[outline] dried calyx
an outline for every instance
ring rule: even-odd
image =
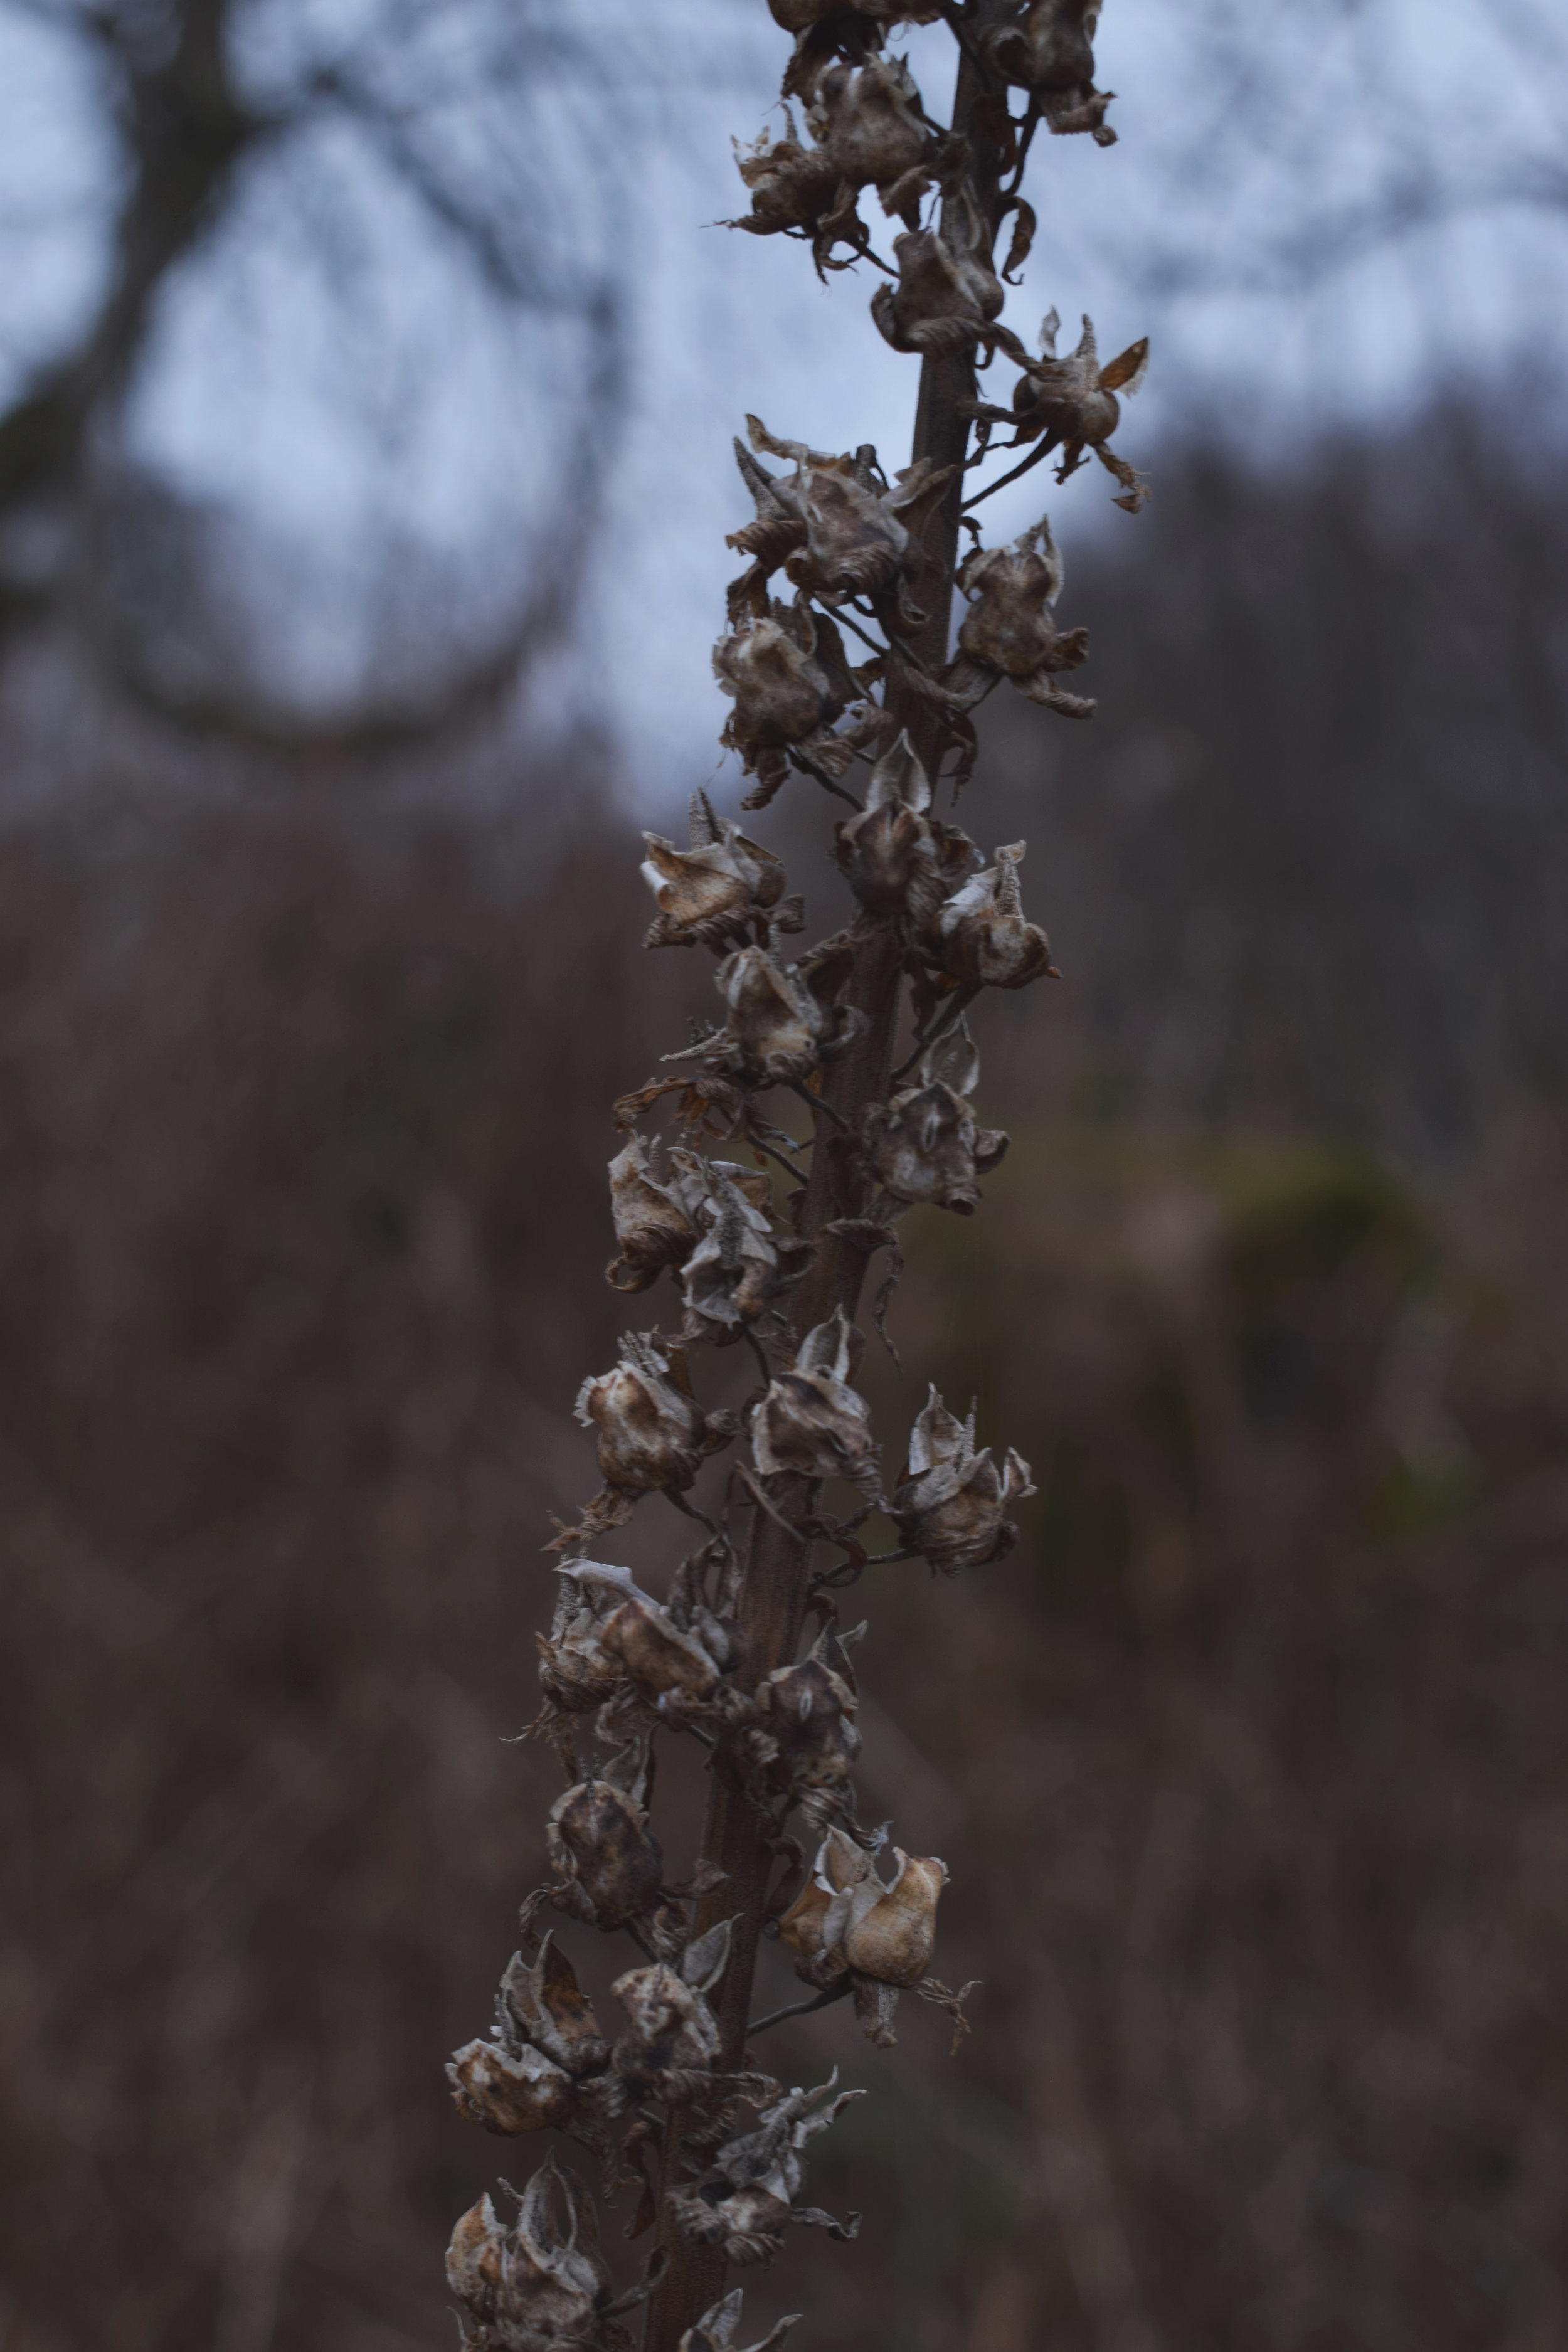
[[[977,1178],[997,1167],[1010,1140],[1003,1132],[978,1128],[968,1099],[979,1080],[979,1056],[962,1018],[948,1033],[932,1043],[922,1055],[912,1083],[883,1104],[868,1105],[862,1118],[861,1141],[869,1164],[890,1202],[901,1208],[923,1202],[963,1214],[973,1213],[980,1200]]]
[[[889,1874],[878,1866],[884,1857],[868,1853],[842,1829],[827,1831],[805,1884],[779,1923],[779,1935],[797,1956],[797,1972],[805,1981],[825,1990],[846,1983],[867,2036],[880,2048],[894,2044],[893,2018],[900,1990],[918,1988],[928,1979],[934,1945],[937,1905],[949,1875],[945,1864],[936,1857],[913,1857],[895,1846]]]
[[[752,936],[768,945],[775,933],[801,929],[805,918],[800,898],[784,899],[785,877],[782,863],[773,854],[747,838],[731,820],[715,814],[705,793],[693,793],[689,810],[690,847],[683,852],[658,834],[645,833],[647,854],[641,870],[659,910],[645,939],[646,947],[699,944],[719,950]]]
[[[1064,483],[1092,452],[1121,485],[1122,494],[1112,502],[1131,513],[1140,512],[1147,498],[1143,478],[1108,445],[1121,418],[1118,394],[1130,398],[1142,385],[1148,367],[1149,341],[1143,337],[1101,368],[1092,322],[1085,314],[1079,345],[1070,356],[1058,358],[1055,346],[1060,320],[1054,309],[1043,321],[1040,332],[1042,357],[1036,362],[1016,352],[1022,368],[1008,410],[975,400],[968,404],[985,435],[994,425],[1012,425],[1016,430],[1009,448],[1038,441],[1040,457],[1059,447],[1063,453],[1055,478]]]
[[[989,1449],[974,1450],[974,1407],[963,1423],[946,1409],[934,1384],[911,1432],[907,1466],[889,1509],[909,1549],[945,1573],[991,1563],[1011,1549],[1018,1531],[1005,1517],[1008,1508],[1034,1493],[1029,1465],[1011,1448],[999,1474]]]

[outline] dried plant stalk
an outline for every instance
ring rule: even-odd
[[[1054,682],[1086,655],[1085,633],[1054,625],[1062,567],[1045,519],[1010,548],[983,550],[964,486],[1002,422],[1029,451],[1018,472],[1059,448],[1061,479],[1093,448],[1137,509],[1142,487],[1107,445],[1146,347],[1099,369],[1091,330],[1073,360],[1032,359],[1008,326],[993,249],[1011,218],[1010,279],[1035,228],[1019,184],[1037,127],[1111,140],[1093,77],[1091,0],[769,1],[796,42],[784,87],[806,105],[806,125],[739,153],[753,209],[737,226],[809,241],[820,270],[879,261],[859,208],[868,190],[904,226],[872,314],[889,341],[922,358],[911,463],[890,482],[868,447],[837,457],[776,436],[754,415],[736,453],[757,512],[731,540],[745,557],[714,667],[734,707],[724,735],[755,781],[742,806],[760,809],[795,774],[847,802],[835,852],[860,905],[854,925],[787,964],[779,943],[805,921],[776,858],[698,794],[689,849],[649,835],[650,945],[705,945],[717,954],[725,1020],[616,1108],[631,1139],[610,1166],[617,1288],[637,1294],[670,1275],[683,1300],[680,1331],[632,1334],[612,1370],[583,1383],[577,1414],[596,1433],[603,1487],[556,1540],[562,1598],[542,1652],[543,1730],[558,1742],[569,1782],[546,1827],[553,1878],[524,1905],[524,1946],[503,1979],[494,2038],[459,2051],[450,2068],[458,2108],[502,2135],[558,2129],[594,2154],[607,2190],[635,2187],[654,2248],[640,2282],[616,2295],[599,2252],[592,2200],[552,2155],[504,2221],[487,2198],[458,2227],[447,2268],[469,2345],[492,2352],[623,2346],[622,2314],[647,2302],[647,2352],[727,2352],[741,2321],[728,2265],[772,2259],[792,2221],[849,2236],[856,2227],[802,2202],[805,2148],[853,2094],[781,2086],[757,2065],[752,1980],[765,1925],[794,1952],[810,2007],[843,1997],[884,2047],[901,1990],[962,2007],[929,1971],[945,1865],[868,1835],[854,1815],[855,1680],[831,1594],[866,1563],[857,1531],[873,1507],[889,1512],[906,1557],[951,1573],[1000,1556],[1029,1467],[1010,1452],[1002,1469],[932,1391],[890,1498],[856,1376],[858,1302],[878,1252],[899,1272],[898,1222],[921,1202],[968,1214],[1007,1142],[974,1119],[979,1063],[963,1015],[984,987],[1016,988],[1053,970],[1044,933],[1024,918],[1014,844],[980,874],[970,839],[932,812],[947,763],[957,793],[973,766],[973,707],[1003,678],[1066,717],[1094,709]],[[673,1888],[648,1811],[655,1743],[685,1733],[708,1746],[711,1791],[700,1853],[688,1882]],[[658,1491],[702,1523],[705,1535],[659,1601],[586,1551]],[[631,1940],[643,1959],[614,1986],[627,2022],[614,2041],[600,2031],[565,1953],[537,1925],[545,1909]],[[943,16],[962,45],[952,124],[932,124],[905,64],[884,54],[889,26]],[[744,1339],[764,1380],[738,1417],[699,1402],[689,1349]],[[732,1469],[718,1518],[687,1497],[743,1425],[752,1462]],[[984,352],[1018,370],[1011,409],[981,400],[975,362]],[[771,1089],[809,1105],[813,1135],[799,1144],[761,1108]],[[686,1139],[658,1144],[637,1124],[664,1104]],[[767,1171],[784,1165],[802,1178],[782,1223]],[[903,1066],[892,1066],[908,978],[917,1034]],[[844,1517],[826,1513],[823,1487],[837,1479],[857,1498]],[[752,1168],[703,1154],[715,1140],[751,1148]],[[952,660],[947,638],[955,586],[969,606]],[[871,769],[864,802],[847,782],[858,761]],[[852,668],[845,636],[873,653]],[[837,1563],[813,1569],[824,1537]]]

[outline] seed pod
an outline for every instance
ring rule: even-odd
[[[1002,1131],[978,1129],[967,1098],[978,1081],[980,1059],[962,1019],[921,1055],[914,1085],[897,1093],[887,1104],[868,1104],[862,1115],[861,1141],[877,1177],[893,1201],[906,1205],[925,1202],[962,1214],[972,1214],[980,1198],[976,1176],[992,1171],[1005,1155],[1009,1139]]]
[[[942,863],[929,814],[932,794],[925,770],[913,751],[904,730],[873,769],[863,812],[836,826],[835,858],[865,911],[883,919],[903,918],[917,934],[929,923],[941,905]]]
[[[572,1563],[572,1572],[596,1591],[605,1611],[599,1633],[600,1643],[647,1705],[661,1707],[673,1701],[678,1709],[698,1706],[710,1697],[730,1662],[728,1646],[716,1654],[700,1632],[682,1629],[666,1609],[641,1590],[626,1569],[592,1563]]]
[[[651,2093],[669,2100],[691,2099],[708,2087],[722,2045],[719,2026],[706,1997],[721,1978],[729,1961],[732,1923],[727,1920],[688,1946],[678,1969],[660,1962],[623,1974],[611,1988],[626,2014],[627,2024],[615,2045],[614,2063],[617,2074],[637,2095]]]
[[[752,197],[752,214],[727,224],[758,235],[792,234],[810,239],[818,272],[849,264],[833,258],[840,243],[851,247],[850,260],[866,250],[868,237],[855,204],[860,189],[876,185],[885,210],[918,226],[920,201],[930,192],[934,171],[952,159],[952,143],[931,131],[921,120],[919,92],[902,61],[872,58],[858,70],[846,63],[791,72],[790,86],[810,95],[807,121],[810,143],[802,141],[786,105],[784,135],[773,142],[765,132],[749,148],[735,142],[736,163]]]
[[[577,1575],[577,1561],[560,1570],[561,1583],[551,1635],[534,1635],[540,1653],[540,1681],[548,1699],[561,1712],[572,1715],[590,1714],[617,1696],[626,1685],[621,1662],[604,1648],[601,1637],[605,1609],[598,1592]]]
[[[513,2136],[566,2124],[572,2110],[574,2089],[569,2077],[541,2053],[526,2045],[514,2054],[489,2042],[474,2040],[457,2052],[446,2068],[456,2106],[460,2116],[496,2134]]]
[[[908,1466],[889,1509],[908,1546],[933,1566],[949,1574],[1001,1559],[1016,1541],[1017,1529],[1005,1517],[1007,1507],[1035,1493],[1029,1465],[1011,1448],[999,1475],[989,1448],[974,1451],[974,1407],[962,1424],[945,1407],[934,1384],[910,1434]]]
[[[726,1028],[665,1059],[671,1061],[702,1059],[716,1070],[754,1086],[797,1082],[845,1051],[863,1027],[863,1015],[837,1002],[853,967],[853,948],[835,941],[825,943],[799,964],[781,967],[763,948],[737,949],[719,968],[716,983],[726,1003]]]
[[[953,469],[934,469],[928,459],[903,470],[888,485],[870,446],[836,457],[772,435],[759,418],[747,415],[752,447],[795,461],[795,474],[780,478],[770,474],[736,441],[737,461],[757,503],[757,520],[731,537],[728,543],[753,555],[753,566],[731,587],[731,608],[754,602],[769,574],[783,562],[797,589],[830,602],[847,596],[879,594],[902,582],[915,558],[919,538]]]
[[[783,898],[785,878],[782,860],[745,837],[731,820],[716,816],[704,792],[691,796],[689,820],[692,846],[682,852],[658,834],[644,833],[647,854],[640,869],[659,910],[644,940],[647,947],[700,944],[716,949],[748,934]]]
[[[606,1279],[620,1291],[637,1294],[653,1285],[662,1268],[682,1265],[697,1243],[696,1210],[707,1189],[703,1163],[689,1152],[678,1149],[670,1152],[668,1173],[661,1168],[661,1143],[636,1134],[609,1164],[612,1215],[622,1255],[606,1268]]]
[[[943,969],[963,984],[1015,989],[1042,975],[1058,977],[1045,932],[1024,918],[1017,869],[1027,845],[1021,842],[997,850],[995,865],[971,878],[940,911],[935,925]]]
[[[703,1459],[733,1435],[733,1422],[726,1414],[705,1415],[678,1375],[679,1369],[654,1335],[631,1335],[623,1339],[621,1359],[610,1372],[584,1381],[574,1408],[579,1423],[598,1429],[598,1465],[607,1488],[628,1500],[640,1493],[665,1488],[680,1491],[690,1486]],[[616,1523],[601,1514],[600,1525]]]
[[[764,1791],[800,1805],[819,1826],[831,1815],[852,1815],[854,1797],[849,1776],[862,1742],[855,1721],[858,1692],[845,1643],[827,1623],[804,1660],[767,1675],[756,1689],[749,1749],[759,1767]],[[865,1632],[864,1624],[845,1639],[855,1641]]]
[[[763,1205],[770,1197],[768,1180],[757,1172],[715,1164],[710,1171],[710,1188],[698,1213],[703,1237],[687,1262],[680,1282],[688,1310],[683,1327],[684,1337],[722,1346],[734,1341],[764,1316],[776,1297],[803,1276],[815,1257],[815,1244],[798,1237],[776,1235]]]
[[[742,2290],[735,2289],[709,2309],[681,2337],[677,2352],[731,2352],[742,2309]],[[799,2314],[782,2317],[767,2336],[747,2352],[774,2352],[788,2331],[799,2322]],[[774,0],[776,15],[778,0]]]
[[[897,287],[880,283],[872,296],[870,310],[878,329],[895,350],[934,359],[964,353],[983,343],[989,352],[1000,344],[1021,364],[1026,360],[1024,347],[1011,331],[995,324],[1005,304],[1005,291],[992,264],[991,240],[965,179],[958,181],[942,228],[915,228],[895,238],[893,248],[899,272]]]
[[[832,1320],[814,1328],[801,1346],[793,1369],[777,1372],[752,1416],[751,1433],[754,1460],[764,1477],[793,1473],[812,1479],[845,1476],[872,1503],[879,1501],[881,1490],[878,1456],[868,1405],[847,1381],[864,1342],[840,1308]]]
[[[607,2272],[598,2251],[597,2226],[591,2200],[575,2174],[552,2156],[529,2181],[511,2227],[502,2225],[488,2193],[457,2223],[447,2257],[447,2283],[465,2310],[464,2344],[475,2352],[556,2352],[564,2342],[609,2344],[602,2324],[610,2306]]]
[[[872,1858],[840,1830],[827,1831],[810,1878],[779,1924],[781,1937],[797,1953],[797,1974],[824,1989],[850,1974],[856,2008],[870,2039],[879,2046],[893,2046],[893,2021],[897,1991],[919,1986],[928,1975],[934,1944],[936,1907],[948,1875],[945,1864],[935,1857],[912,1857],[894,1848],[895,1874],[888,1881],[879,1875]]]
[[[823,2227],[839,2240],[852,2239],[858,2230],[858,2214],[841,2223],[821,2210],[796,2205],[804,2183],[805,2147],[861,2092],[849,2091],[834,2097],[837,2068],[826,2083],[808,2092],[796,2086],[763,2110],[755,2130],[731,2137],[720,2147],[711,2168],[692,2188],[671,2190],[668,2201],[678,2227],[690,2242],[721,2246],[725,2259],[742,2264],[771,2260],[781,2250],[784,2228],[790,2222]]]
[[[568,1915],[609,1932],[650,1914],[660,1902],[664,1862],[659,1843],[647,1824],[647,1801],[650,1770],[649,1743],[646,1734],[619,1751],[598,1774],[567,1790],[552,1809],[546,1822],[547,1852],[562,1884],[552,1898]]]
[[[835,623],[804,604],[787,606],[775,603],[761,614],[744,614],[713,649],[713,666],[720,686],[736,704],[721,737],[724,747],[741,752],[746,772],[758,777],[757,785],[742,804],[750,810],[767,805],[787,775],[791,751],[807,766],[837,780],[853,758],[854,742],[832,734],[832,726],[859,693]]]
[[[1030,0],[1020,21],[1005,22],[981,34],[982,47],[991,65],[1008,81],[1035,94],[1051,131],[1059,135],[1086,132],[1101,147],[1115,143],[1117,135],[1103,120],[1114,93],[1100,93],[1092,87],[1095,64],[1092,44],[1101,0]]]
[[[973,402],[969,410],[986,425],[1012,425],[1015,447],[1044,436],[1044,448],[1063,450],[1055,478],[1064,482],[1084,462],[1086,451],[1091,451],[1121,484],[1123,494],[1112,502],[1131,513],[1140,511],[1146,499],[1145,480],[1108,446],[1121,415],[1118,394],[1130,398],[1141,386],[1147,372],[1150,342],[1143,337],[1101,368],[1092,320],[1084,314],[1079,345],[1070,356],[1058,358],[1055,346],[1060,319],[1053,308],[1041,325],[1041,358],[1036,361],[1018,354],[1022,372],[1015,386],[1010,410]]]

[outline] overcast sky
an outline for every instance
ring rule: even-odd
[[[1042,232],[1007,318],[1032,342],[1042,312],[1093,313],[1104,352],[1151,332],[1155,362],[1118,445],[1139,464],[1192,420],[1263,450],[1352,416],[1394,419],[1457,374],[1561,380],[1568,298],[1568,11],[1503,0],[1108,0],[1098,47],[1120,144],[1041,138],[1031,172]],[[708,667],[733,559],[722,539],[748,513],[728,446],[748,407],[777,431],[835,448],[873,439],[890,465],[905,458],[918,366],[886,347],[868,319],[868,270],[816,280],[805,247],[713,225],[745,205],[729,144],[764,127],[788,45],[760,0],[684,0],[658,10],[580,0],[521,12],[561,20],[578,49],[493,121],[493,94],[467,82],[458,0],[426,41],[454,92],[445,132],[456,148],[509,136],[549,187],[540,236],[622,277],[630,310],[628,396],[577,650],[553,664],[539,701],[557,718],[584,712],[620,739],[634,773],[659,791],[710,769],[722,710]],[[375,634],[377,570],[423,549],[483,614],[488,584],[561,554],[530,537],[559,483],[580,356],[571,331],[502,314],[384,171],[341,128],[287,142],[255,171],[221,237],[171,286],[132,416],[135,451],[186,490],[234,510],[293,583],[277,615],[276,664],[298,689],[329,698],[353,680]],[[100,282],[116,159],[94,77],[79,46],[0,0],[0,393],[68,339]],[[247,21],[246,69],[255,89],[277,88],[376,14],[374,0],[258,0]],[[1068,561],[1093,532],[1137,533],[1096,467],[1058,490],[1039,474],[994,503],[992,533],[1018,530],[1047,501]],[[900,37],[932,112],[946,107],[953,45],[942,26]]]

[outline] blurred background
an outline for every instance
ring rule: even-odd
[[[705,959],[642,956],[637,835],[703,782],[734,806],[708,662],[742,501],[727,442],[749,407],[777,431],[902,461],[915,376],[875,335],[859,277],[817,286],[803,252],[712,226],[742,207],[727,143],[767,120],[785,44],[756,0],[0,0],[0,1483],[6,1556],[0,1982],[0,2333],[8,2352],[387,2352],[453,2340],[440,2261],[451,2220],[493,2176],[532,2161],[450,2116],[440,2063],[485,2024],[554,1784],[521,1729],[552,1581],[538,1547],[592,1476],[569,1403],[624,1321],[606,1286],[608,1108],[710,1003]],[[803,2310],[820,2352],[1554,2352],[1568,2337],[1568,924],[1567,25],[1543,0],[1110,0],[1099,50],[1122,143],[1042,142],[1032,170],[1042,232],[1010,320],[1093,311],[1104,351],[1150,333],[1155,365],[1118,442],[1155,484],[1135,522],[1095,471],[1048,495],[1100,716],[1080,730],[997,702],[963,821],[987,844],[1028,836],[1027,890],[1065,978],[982,1010],[983,1112],[1016,1139],[973,1224],[917,1212],[894,1322],[906,1369],[871,1369],[889,1468],[929,1374],[1034,1462],[1040,1492],[1012,1559],[952,1588],[906,1567],[865,1580],[866,1802],[953,1865],[941,1969],[984,1979],[963,2054],[922,2011],[888,2058],[834,2011],[778,2039],[781,2067],[871,2087],[825,2147],[814,2192],[868,2216],[856,2246],[797,2245],[747,2305]],[[822,810],[799,782],[760,825],[826,929],[839,917]],[[952,73],[940,27],[908,44],[932,107]],[[1040,474],[993,508],[995,535],[1035,520]]]

